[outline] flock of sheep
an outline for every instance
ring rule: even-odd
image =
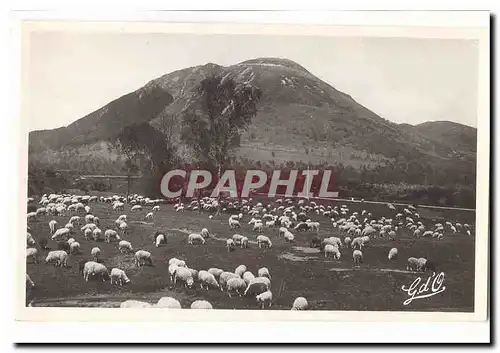
[[[174,212],[207,212],[210,219],[224,214],[228,215],[228,231],[236,233],[224,240],[228,252],[248,247],[249,242],[254,243],[260,248],[271,248],[273,244],[271,238],[262,234],[265,229],[276,229],[276,236],[293,245],[297,232],[319,232],[320,222],[311,220],[311,216],[324,217],[330,229],[336,229],[340,236],[324,237],[312,236],[310,246],[319,249],[327,257],[338,259],[350,248],[355,267],[363,262],[364,252],[368,251],[372,242],[381,237],[395,242],[403,229],[412,233],[414,237],[429,237],[438,242],[446,236],[471,235],[470,225],[448,222],[444,224],[424,225],[414,207],[410,205],[398,213],[394,205],[387,204],[389,214],[395,214],[390,218],[382,217],[377,219],[365,210],[351,213],[346,205],[336,206],[318,204],[313,201],[286,199],[278,199],[268,206],[248,198],[240,201],[220,200],[205,197],[186,204],[179,201],[173,206]],[[61,227],[54,218],[48,222],[48,231],[51,240],[57,242],[57,250],[48,251],[44,263],[53,263],[57,266],[66,267],[69,256],[82,252],[80,244],[75,238],[80,231],[82,238],[89,242],[96,242],[103,238],[106,243],[116,242],[120,253],[133,255],[134,266],[154,265],[152,252],[141,249],[134,250],[131,240],[121,239],[130,237],[126,214],[119,215],[113,226],[101,231],[99,218],[92,213],[92,203],[108,204],[114,213],[124,211],[126,204],[131,205],[130,213],[138,213],[148,208],[144,220],[154,221],[155,216],[164,200],[147,198],[136,194],[126,197],[115,195],[108,197],[51,194],[42,196],[39,202],[40,208],[27,214],[28,224],[26,258],[38,264],[38,250],[47,250],[48,238],[31,236],[30,222],[53,216],[68,217],[68,222]],[[171,258],[168,263],[171,287],[183,286],[189,289],[198,284],[203,289],[225,291],[229,297],[253,296],[260,308],[271,307],[273,300],[270,269],[263,267],[258,270],[256,276],[243,265],[238,265],[234,271],[215,268],[196,270],[188,266],[185,260]],[[85,280],[96,279],[120,286],[131,282],[124,269],[114,268],[110,271],[99,260],[101,249],[94,245],[90,252],[90,259],[79,261],[78,270]],[[163,297],[155,304],[131,300],[122,303],[120,307],[147,307],[180,308],[180,303],[172,297]],[[406,270],[413,271],[436,270],[436,264],[424,258],[409,257]],[[188,233],[187,240],[188,245],[205,244],[207,238],[218,238],[204,227],[199,233]],[[244,218],[250,218],[246,223],[251,226],[255,240],[239,234]],[[291,305],[291,310],[306,310],[308,306],[307,298],[299,297]],[[167,243],[167,234],[157,231],[152,240],[157,248]],[[202,309],[212,309],[212,304],[202,299],[192,303],[191,308]],[[398,255],[398,247],[392,247],[387,256],[388,260],[395,260]],[[26,274],[27,289],[35,286],[30,277]],[[35,199],[29,198],[28,202],[33,203]]]

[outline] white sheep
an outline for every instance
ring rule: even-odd
[[[95,262],[98,262],[99,254],[100,256],[101,251],[99,247],[93,247],[91,250],[91,255]]]
[[[264,228],[264,227],[263,223],[255,223],[252,230],[258,232],[263,232]]]
[[[131,212],[140,211],[142,210],[142,206],[140,205],[134,205],[133,207],[132,205]]]
[[[271,307],[272,303],[272,292],[268,290],[269,291],[267,291],[256,296],[256,298],[257,302],[261,304],[261,308],[264,309],[266,303],[270,304],[267,306],[270,307]]]
[[[51,239],[54,240],[58,240],[62,238],[68,239],[70,235],[70,230],[66,228],[60,228],[52,235]]]
[[[241,240],[241,248],[248,248],[248,237],[244,236]]]
[[[205,238],[208,238],[210,235],[210,233],[207,228],[204,228],[202,229],[200,234]]]
[[[418,258],[417,261],[418,265],[417,266],[417,271],[424,271],[427,263],[427,259],[423,258]]]
[[[128,227],[127,223],[124,221],[123,221],[119,224],[119,228],[122,233],[122,234],[126,234]]]
[[[193,245],[195,241],[196,242],[200,242],[201,244],[205,244],[205,240],[200,234],[194,233],[190,233],[188,237],[188,244]]]
[[[124,253],[132,252],[133,250],[133,248],[130,242],[125,240],[121,240],[118,245],[119,252],[123,254]]]
[[[193,309],[213,309],[213,306],[208,301],[202,300],[197,300],[192,303],[190,308]]]
[[[177,284],[179,281],[184,283],[185,287],[190,288],[194,285],[194,280],[192,276],[192,272],[188,269],[184,267],[180,267],[174,264],[170,265],[174,269],[173,280],[173,284],[175,288]]]
[[[160,206],[159,205],[155,205],[152,209],[153,213],[154,212],[160,211]]]
[[[157,235],[155,241],[155,245],[157,248],[162,244],[166,244],[167,242],[165,235],[160,233],[160,234]]]
[[[336,259],[340,259],[340,252],[338,248],[338,247],[335,246],[330,244],[326,244],[324,250],[325,258],[327,258],[329,254],[332,254],[335,260]]]
[[[143,266],[144,264],[148,264],[152,266],[152,262],[151,253],[147,251],[143,250],[140,250],[136,252],[134,256],[134,260],[135,264],[139,267]]]
[[[240,277],[242,277],[243,274],[247,271],[247,267],[244,265],[239,265],[235,270],[235,272],[234,273]]]
[[[46,265],[48,263],[55,262],[56,266],[62,266],[67,267],[67,261],[68,255],[66,251],[62,250],[55,250],[49,252],[45,260]]]
[[[36,221],[36,219],[37,213],[35,212],[31,212],[27,214],[27,220],[30,221]]]
[[[266,236],[260,235],[257,238],[257,242],[260,249],[263,246],[261,245],[265,245],[269,248],[271,248],[272,247],[272,243],[270,239]]]
[[[270,279],[271,279],[271,276],[268,269],[269,268],[263,267],[258,270],[258,277],[266,277]]]
[[[154,213],[152,212],[150,212],[146,214],[145,219],[148,220],[152,220],[154,217]]]
[[[213,275],[217,280],[221,277],[220,276],[224,271],[222,269],[216,268],[209,268],[207,271]]]
[[[203,290],[205,285],[207,291],[208,289],[209,291],[209,287],[213,287],[219,289],[220,289],[219,283],[217,281],[213,275],[207,271],[202,270],[198,272],[198,279],[200,283],[200,286]]]
[[[388,254],[388,259],[391,260],[396,260],[397,258],[398,252],[397,248],[394,248],[390,249],[390,250]]]
[[[70,223],[78,225],[80,224],[80,217],[78,216],[72,216],[69,221]]]
[[[245,273],[244,271],[242,278],[246,284],[247,286],[255,277],[252,272],[248,271],[246,271]]]
[[[407,263],[406,270],[411,271],[415,271],[417,270],[419,265],[418,263],[418,259],[414,257],[410,257],[407,259]]]
[[[122,269],[117,268],[113,268],[111,271],[110,276],[110,280],[111,284],[116,283],[121,286],[125,283],[126,284],[130,282],[130,280]]]
[[[355,264],[359,264],[363,262],[363,252],[362,254],[361,250],[354,250],[353,253],[353,260]]]
[[[90,240],[91,236],[92,236],[93,230],[90,228],[86,228],[84,231],[84,236],[86,240]]]
[[[80,251],[80,243],[79,243],[75,241],[70,244],[70,254],[78,254]]]
[[[96,241],[100,239],[102,233],[101,229],[97,228],[95,228],[92,233],[92,237],[94,241]]]
[[[89,261],[85,263],[83,271],[83,276],[86,282],[87,281],[88,281],[90,276],[95,276],[104,282],[105,281],[109,278],[109,274],[107,268],[102,264],[93,261]]]
[[[146,302],[139,301],[135,300],[126,300],[120,304],[120,308],[152,308],[152,305]]]
[[[85,223],[88,224],[94,223],[94,216],[91,214],[87,214],[86,216],[85,214],[84,220],[85,218]]]
[[[308,308],[308,304],[307,300],[303,297],[297,297],[294,302],[292,306],[291,310],[305,310]]]
[[[35,239],[34,239],[30,233],[27,233],[27,245],[30,246],[34,246],[36,243]]]
[[[226,288],[229,297],[232,297],[231,293],[232,294],[236,293],[237,294],[241,297],[244,292],[245,291],[247,286],[246,282],[243,279],[236,277],[235,278],[231,278],[227,281]]]
[[[229,253],[231,251],[235,248],[235,244],[233,240],[234,239],[229,238],[226,241],[226,247]]]
[[[120,240],[121,239],[117,232],[115,230],[111,229],[106,229],[104,235],[104,240],[106,243],[110,243],[112,239]]]
[[[37,254],[38,252],[36,248],[27,248],[26,251],[26,259],[32,259],[34,263],[38,263]]]
[[[288,231],[284,233],[284,237],[286,241],[290,242],[294,242],[294,235],[290,232]]]
[[[280,237],[284,235],[288,230],[286,227],[280,227],[279,229],[278,236]]]
[[[169,265],[175,264],[180,267],[186,267],[186,262],[183,260],[182,260],[175,258],[171,258],[169,261]]]
[[[229,220],[229,225],[231,229],[241,228],[241,225],[239,221],[235,219],[231,218]]]
[[[174,298],[170,297],[163,297],[159,299],[155,306],[155,307],[159,308],[172,309],[180,309],[182,308],[180,302]]]
[[[232,272],[224,272],[220,275],[219,280],[220,290],[223,291],[226,287],[228,281],[232,278],[240,278],[239,276]]]
[[[56,229],[56,227],[58,223],[56,220],[51,220],[49,223],[50,234],[54,234]]]

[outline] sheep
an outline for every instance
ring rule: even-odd
[[[210,233],[207,228],[204,228],[202,229],[200,234],[205,238],[208,238],[210,235]]]
[[[308,304],[307,300],[303,297],[297,297],[294,301],[291,310],[296,311],[301,310],[305,310],[308,308]]]
[[[104,234],[104,240],[106,243],[110,243],[112,239],[120,240],[121,239],[120,237],[116,231],[112,229],[106,229],[105,233]]]
[[[160,211],[160,206],[159,205],[155,205],[152,209],[153,213],[154,212]]]
[[[240,277],[242,277],[243,274],[247,271],[247,267],[244,265],[240,265],[235,269],[234,273]]]
[[[72,216],[69,221],[70,223],[78,225],[80,224],[80,217],[78,216]]]
[[[101,252],[100,248],[98,247],[93,247],[91,250],[91,255],[94,261],[97,262],[99,261],[98,258]]]
[[[27,220],[30,221],[36,221],[36,219],[37,213],[35,212],[31,212],[27,214]]]
[[[155,307],[159,308],[170,309],[180,309],[182,308],[180,302],[174,298],[170,297],[163,297],[159,299],[155,306]]]
[[[263,245],[267,245],[268,248],[270,248],[272,247],[272,243],[270,239],[266,236],[260,235],[257,238],[257,242],[260,249],[262,246]]]
[[[284,235],[288,230],[286,227],[280,227],[279,229],[278,236],[280,237]]]
[[[92,236],[93,230],[89,228],[86,228],[84,231],[84,236],[86,240],[90,240],[91,236]]]
[[[152,212],[150,212],[146,214],[145,219],[146,220],[152,220],[154,217],[154,213]]]
[[[30,233],[27,233],[27,246],[34,246],[36,243],[34,238],[32,237]]]
[[[245,296],[250,295],[254,295],[259,294],[266,291],[270,289],[271,284],[270,280],[266,277],[256,277],[249,282],[247,288],[244,293]]]
[[[170,266],[174,269],[173,278],[173,283],[174,289],[176,286],[178,281],[183,282],[186,288],[190,288],[193,286],[194,282],[191,271],[184,267],[179,267],[174,264]]]
[[[325,257],[326,259],[328,256],[328,254],[333,254],[334,259],[340,259],[340,253],[339,249],[335,246],[330,244],[326,244],[324,249]]]
[[[213,306],[208,301],[202,300],[197,300],[193,302],[190,307],[192,309],[213,309]]]
[[[362,249],[364,244],[362,238],[360,237],[355,237],[351,242],[351,247],[352,249],[356,249],[360,250]]]
[[[418,258],[417,261],[418,262],[417,267],[417,271],[419,271],[424,272],[424,271],[426,268],[427,259],[423,258]]]
[[[231,218],[229,220],[229,225],[231,229],[241,228],[241,225],[239,221],[235,219]]]
[[[169,261],[169,265],[175,264],[180,267],[186,267],[186,265],[185,261],[175,258],[171,258]]]
[[[140,250],[136,252],[134,256],[134,260],[135,264],[139,267],[143,266],[145,264],[149,264],[150,266],[154,266],[153,265],[151,257],[151,253],[147,251],[143,250]]]
[[[245,237],[239,234],[234,234],[232,237],[232,239],[235,245],[241,245],[241,241]]]
[[[252,229],[254,231],[259,232],[263,232],[263,223],[255,223]]]
[[[418,259],[414,257],[409,257],[407,261],[407,265],[406,270],[409,271],[416,271],[418,268]]]
[[[124,221],[123,221],[119,224],[119,228],[122,233],[122,234],[126,234],[127,232],[128,226],[126,222]]]
[[[242,279],[237,277],[233,278],[230,278],[227,282],[226,289],[229,297],[232,298],[231,294],[235,292],[241,297],[247,287],[247,283]]]
[[[239,278],[239,276],[232,272],[222,272],[219,277],[219,287],[221,291],[223,291],[229,279],[234,278]],[[213,275],[213,272],[212,273]]]
[[[158,248],[160,245],[168,243],[167,242],[166,237],[164,234],[158,233],[160,234],[155,235],[155,240],[154,242],[156,247]]]
[[[62,266],[67,267],[67,261],[68,255],[66,251],[60,250],[55,250],[49,252],[45,260],[46,265],[47,264],[51,262],[55,262],[56,266]]]
[[[89,224],[94,223],[94,216],[92,214],[89,214],[85,215],[84,219],[86,224]]]
[[[353,259],[354,263],[359,265],[359,264],[363,262],[363,252],[362,254],[361,250],[354,250],[353,253]]]
[[[56,229],[55,229],[58,223],[56,220],[51,220],[49,223],[50,234],[54,234]]]
[[[265,267],[263,267],[258,270],[258,275],[256,276],[261,277],[266,277],[270,279],[271,279],[271,276],[268,269]]]
[[[199,271],[198,275],[198,279],[200,283],[200,287],[203,289],[205,285],[208,291],[210,286],[220,289],[219,283],[217,281],[213,275],[207,271],[201,270],[203,271]]]
[[[92,237],[94,241],[96,241],[100,239],[102,232],[99,228],[95,228],[92,233]]]
[[[264,309],[266,303],[270,304],[267,306],[270,307],[271,307],[272,303],[272,292],[268,290],[268,291],[262,293],[256,296],[256,298],[257,302],[261,304],[261,308]]]
[[[51,239],[53,240],[57,240],[61,238],[65,238],[65,239],[69,238],[70,232],[70,230],[66,228],[60,228],[52,235]]]
[[[352,241],[350,237],[346,237],[344,240],[344,245],[345,243],[346,247],[350,247],[348,246],[350,245]]]
[[[228,251],[229,252],[235,249],[235,244],[233,240],[234,239],[228,238],[226,241],[226,247]]]
[[[388,259],[391,260],[396,260],[397,258],[398,252],[397,248],[393,248],[389,251],[388,255]]]
[[[27,248],[26,251],[26,259],[27,259],[31,258],[33,261],[33,263],[38,263],[37,254],[38,252],[36,248]]]
[[[193,245],[194,245],[194,242],[201,242],[201,244],[205,244],[205,240],[200,234],[194,233],[190,233],[188,237],[188,244]]]
[[[26,274],[26,288],[31,288],[35,287],[35,283],[32,280],[28,274]]]
[[[111,270],[110,277],[110,283],[113,284],[113,282],[114,282],[121,286],[122,286],[124,282],[126,284],[130,282],[130,279],[129,279],[124,271],[118,268],[114,268]]]
[[[294,242],[294,236],[291,232],[287,231],[288,232],[285,232],[284,236],[285,240],[287,240],[289,242]]]
[[[246,284],[247,285],[256,277],[249,271],[247,271],[243,273],[242,278]]]
[[[133,207],[132,205],[131,212],[137,211],[141,211],[142,210],[142,206],[140,205],[134,205]]]
[[[248,237],[244,236],[245,237],[241,238],[241,248],[248,248]]]
[[[146,302],[139,301],[135,300],[126,300],[120,304],[120,308],[152,308],[152,305]]]
[[[224,272],[222,269],[216,268],[209,268],[207,271],[211,274],[218,280],[220,279],[220,275]]]
[[[69,253],[72,254],[78,254],[80,251],[80,245],[79,243],[75,241],[70,244],[70,249]]]

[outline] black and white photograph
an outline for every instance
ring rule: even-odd
[[[97,25],[45,25],[28,22],[23,29],[23,77],[22,114],[27,138],[23,230],[26,265],[21,271],[25,313],[37,308],[114,308],[119,314],[133,308],[198,310],[205,309],[259,311],[309,312],[397,312],[470,315],[465,320],[486,316],[488,231],[489,137],[489,115],[483,108],[489,83],[480,70],[489,45],[489,27],[472,29],[462,36],[450,30],[421,31],[355,31],[299,26],[289,29],[268,25],[240,27],[171,24],[163,30]]]

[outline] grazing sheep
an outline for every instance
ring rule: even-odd
[[[174,289],[176,286],[178,281],[179,282],[185,283],[184,284],[186,288],[190,288],[193,286],[194,282],[191,271],[188,269],[184,267],[179,267],[174,264],[171,264],[173,270],[174,270],[173,279],[173,283]]]
[[[353,239],[351,243],[351,248],[354,249],[362,250],[364,244],[362,239],[361,237],[357,237]]]
[[[106,243],[110,243],[112,239],[120,240],[121,239],[117,232],[115,230],[111,229],[107,229],[104,234],[104,240]]]
[[[426,268],[427,259],[423,258],[418,258],[417,261],[418,262],[417,267],[417,271],[419,271],[424,272],[424,271]]]
[[[141,211],[142,210],[142,206],[140,205],[134,205],[133,207],[132,205],[131,212],[137,211]]]
[[[291,309],[292,310],[296,311],[297,310],[305,310],[308,308],[308,304],[307,300],[303,297],[297,297],[294,302]]]
[[[247,283],[242,279],[237,277],[233,278],[230,278],[227,282],[226,289],[229,297],[232,298],[231,294],[237,293],[235,294],[237,294],[241,297],[247,287]]]
[[[36,248],[27,248],[26,251],[26,258],[27,260],[31,258],[33,261],[33,263],[38,263],[37,254],[38,252]]]
[[[85,214],[84,220],[85,218],[85,223],[87,224],[94,223],[94,216],[91,214],[87,214],[86,216]]]
[[[417,271],[418,269],[418,259],[414,257],[409,257],[407,261],[407,265],[406,270],[411,271]]]
[[[100,248],[96,247],[95,247],[91,249],[91,255],[94,261],[97,262],[98,262],[98,258],[101,252]]]
[[[27,214],[27,220],[30,221],[36,221],[36,219],[37,213],[35,212],[31,212]]]
[[[205,244],[205,240],[200,234],[194,233],[190,233],[188,237],[188,244],[193,245],[194,245],[195,242],[200,242],[201,244]]]
[[[354,263],[359,265],[360,264],[363,262],[363,252],[362,254],[361,250],[354,250],[353,253],[353,259]]]
[[[202,229],[200,234],[205,238],[206,238],[210,237],[210,233],[207,228],[204,228]]]
[[[271,276],[268,269],[265,267],[263,267],[258,270],[258,277],[266,277],[270,279],[271,279]]]
[[[128,226],[126,222],[123,221],[119,224],[119,228],[122,233],[122,234],[126,234],[127,232]]]
[[[51,239],[54,240],[64,239],[68,239],[70,235],[70,230],[66,228],[60,228],[52,235]]]
[[[347,246],[345,247],[349,247],[352,241],[350,237],[346,237],[344,240],[344,244]]]
[[[146,220],[152,220],[154,217],[154,213],[152,212],[150,212],[146,214],[145,219]]]
[[[286,241],[290,242],[294,242],[294,236],[291,232],[287,231],[286,233],[285,231],[284,237]]]
[[[92,237],[94,241],[96,241],[100,239],[102,232],[99,228],[95,228],[92,233]]]
[[[51,220],[49,223],[50,234],[54,234],[56,229],[56,227],[58,223],[56,220]]]
[[[263,232],[264,228],[263,223],[255,223],[252,229],[253,231],[258,232]]]
[[[272,243],[270,239],[266,236],[260,235],[257,238],[257,242],[260,249],[263,246],[261,245],[265,245],[269,248],[271,248],[272,247]]]
[[[118,245],[119,252],[123,254],[124,253],[132,252],[133,251],[133,247],[132,247],[131,243],[125,240],[121,240]]]
[[[228,238],[226,241],[226,247],[228,251],[229,252],[235,249],[235,244],[233,240],[234,239]]]
[[[271,284],[270,280],[266,277],[256,277],[250,281],[244,294],[245,296],[250,295],[256,295],[266,291],[270,289]]]
[[[69,253],[72,254],[78,254],[80,251],[80,245],[79,243],[75,241],[70,244],[70,248]]]
[[[193,309],[213,309],[213,306],[208,301],[202,300],[197,300],[192,303],[190,308]]]
[[[239,276],[232,272],[224,272],[220,274],[219,281],[220,290],[222,291],[226,288],[228,280],[232,278],[240,278]]]
[[[130,282],[130,279],[129,279],[124,271],[118,268],[113,268],[111,271],[110,276],[110,280],[111,284],[116,283],[121,286],[125,283],[126,284]]]
[[[90,240],[91,236],[92,236],[93,230],[89,228],[88,228],[84,230],[84,236],[86,240]]]
[[[186,267],[186,262],[182,260],[175,258],[171,258],[169,261],[169,265],[175,264],[180,267]]]
[[[46,265],[47,264],[53,262],[54,262],[56,266],[62,266],[67,267],[67,262],[68,254],[66,251],[60,250],[55,250],[49,252],[45,260]]]
[[[159,205],[155,205],[152,209],[153,213],[154,212],[160,211],[160,206]]]
[[[229,225],[231,229],[241,228],[241,226],[240,222],[236,219],[230,218],[229,221]]]
[[[209,291],[209,287],[213,287],[219,289],[220,289],[219,283],[217,281],[213,275],[207,271],[202,270],[198,272],[198,279],[200,283],[200,286],[203,290],[205,285],[207,291],[208,289]]]
[[[134,260],[135,264],[139,267],[143,266],[146,264],[153,266],[152,260],[151,257],[151,253],[147,251],[143,250],[140,250],[136,252],[134,256]]]
[[[135,300],[126,300],[120,304],[120,308],[152,308],[152,305],[146,302],[139,301]]]
[[[328,254],[333,254],[334,259],[340,259],[340,253],[339,249],[335,246],[330,244],[326,244],[324,249],[325,257],[326,259],[328,256]]]
[[[391,260],[396,260],[397,258],[398,252],[397,248],[393,248],[389,251],[388,255],[388,259]]]
[[[34,246],[36,243],[34,238],[32,237],[30,233],[27,233],[27,245],[30,246]]]
[[[174,298],[170,297],[163,297],[159,299],[155,306],[155,307],[159,308],[172,309],[180,309],[182,308],[180,302]]]
[[[284,235],[288,230],[286,227],[280,227],[279,229],[278,236],[280,237]]]
[[[155,235],[155,246],[158,248],[160,245],[168,243],[167,242],[166,237],[164,234],[158,233],[160,234]]]
[[[262,293],[256,296],[256,298],[257,302],[261,304],[261,308],[264,309],[266,303],[270,304],[267,306],[270,307],[271,307],[272,303],[272,292],[268,290],[268,291]]]
[[[240,265],[235,269],[234,273],[240,277],[242,277],[243,273],[247,271],[247,267],[244,265]]]
[[[224,271],[222,269],[216,268],[209,268],[208,271],[210,273],[218,280],[219,280],[220,276]]]
[[[241,240],[241,248],[248,248],[248,237],[244,236]]]
[[[244,271],[242,278],[246,284],[247,286],[255,277],[252,272],[248,271],[246,271],[245,273]]]

